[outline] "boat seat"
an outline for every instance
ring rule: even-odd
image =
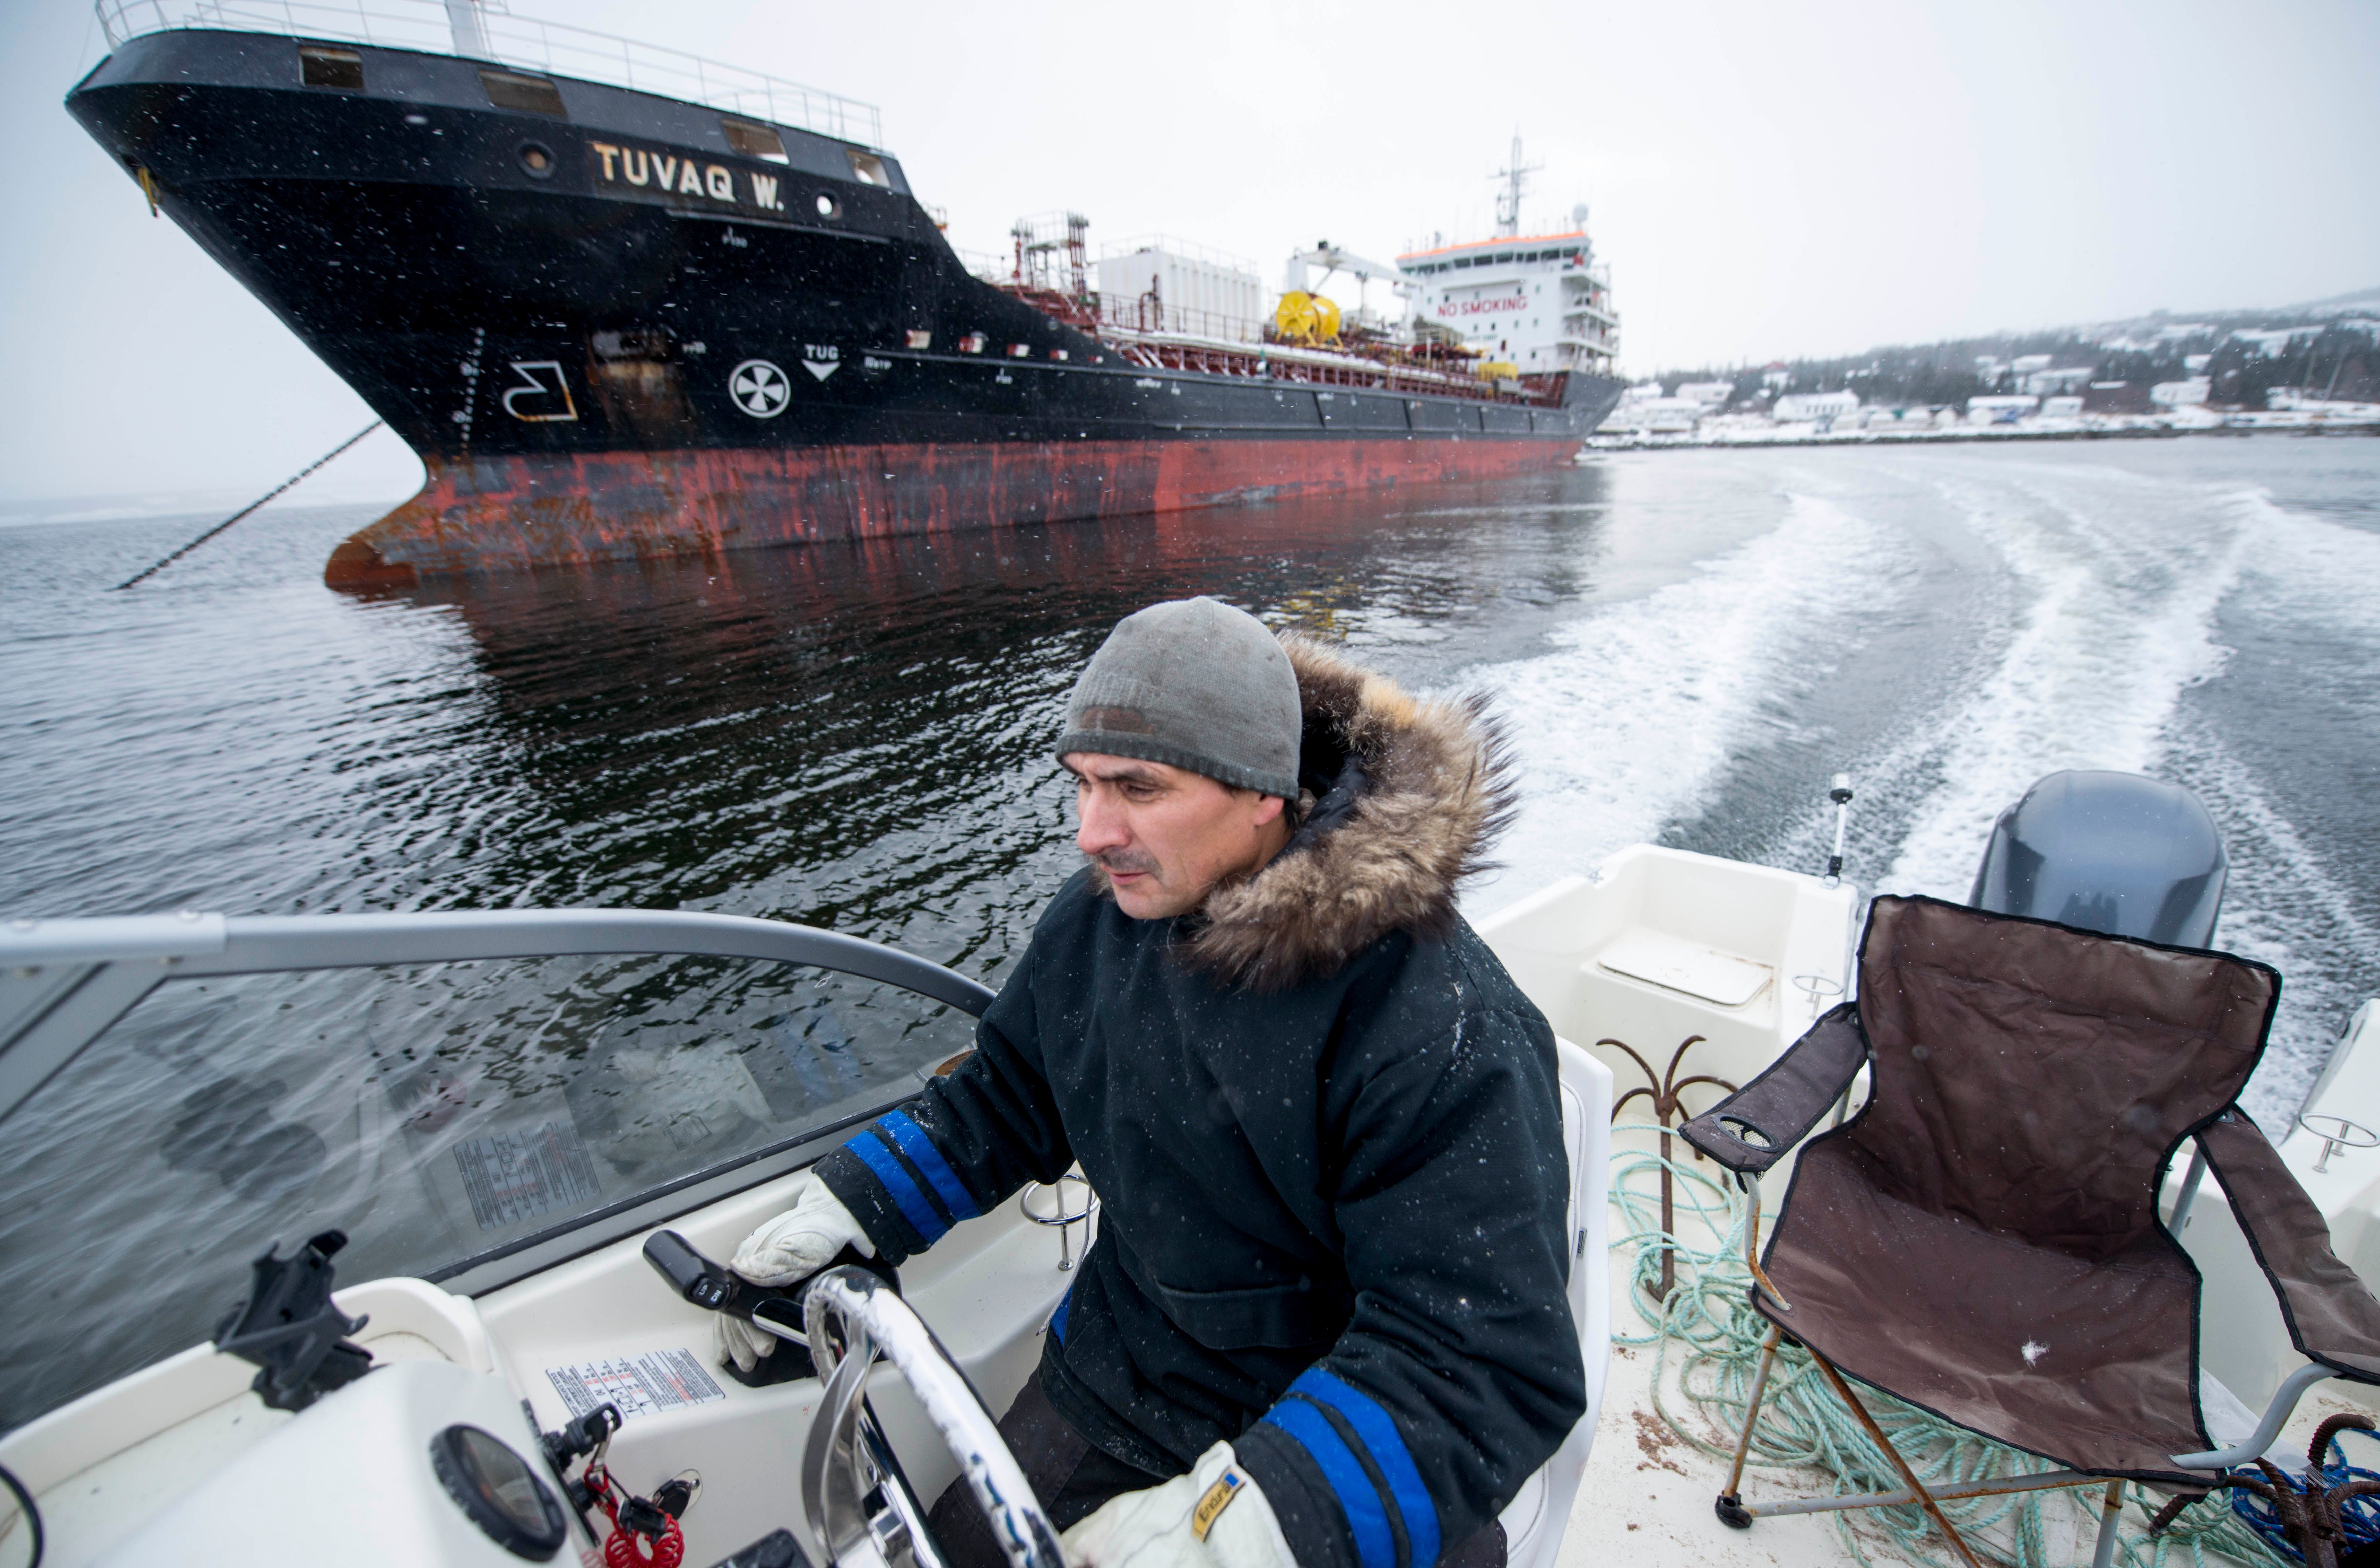
[[[1682,993],[1723,1008],[1742,1007],[1754,1000],[1772,983],[1773,972],[1768,966],[1642,926],[1629,931],[1608,945],[1594,960],[1603,969]]]

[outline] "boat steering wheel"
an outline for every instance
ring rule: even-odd
[[[879,1354],[901,1375],[953,1454],[1011,1568],[1064,1568],[1058,1535],[975,1390],[927,1326],[886,1282],[867,1270],[843,1265],[817,1275],[803,1297],[808,1344],[825,1392],[807,1442],[801,1475],[802,1494],[822,1568],[945,1568],[926,1525],[925,1509],[910,1487],[864,1397],[868,1371]]]

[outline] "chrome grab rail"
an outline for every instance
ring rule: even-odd
[[[845,1266],[821,1272],[806,1295],[806,1317],[810,1352],[826,1388],[805,1449],[801,1489],[821,1568],[891,1568],[904,1545],[919,1568],[940,1568],[940,1553],[924,1527],[923,1513],[868,1410],[864,1392],[868,1367],[879,1353],[900,1373],[957,1461],[1011,1568],[1064,1568],[1058,1535],[972,1386],[916,1313],[882,1280],[864,1270]],[[871,1517],[864,1500],[881,1484],[887,1509]]]
[[[725,111],[880,148],[880,112],[873,105],[685,52],[565,24],[511,15],[500,4],[468,4],[474,38],[463,41],[446,0],[369,0],[369,4],[334,5],[307,0],[95,0],[93,7],[111,52],[136,36],[175,30],[259,31],[472,58],[705,103]]]

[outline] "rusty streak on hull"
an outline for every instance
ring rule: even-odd
[[[327,584],[346,590],[405,587],[427,577],[643,558],[1148,514],[1436,480],[1494,478],[1553,468],[1576,454],[1576,439],[1213,440],[881,444],[777,449],[710,449],[482,457],[461,462],[426,456],[431,480],[415,498],[340,544],[324,570]]]

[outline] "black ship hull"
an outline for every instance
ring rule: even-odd
[[[1138,513],[1425,479],[1506,474],[1566,461],[1618,399],[1620,382],[1576,373],[1503,397],[1432,377],[1336,371],[1318,356],[1229,373],[1144,361],[969,274],[909,190],[895,160],[852,143],[775,126],[783,159],[739,153],[718,110],[570,79],[525,78],[557,113],[496,105],[505,74],[477,61],[396,50],[350,49],[361,86],[307,86],[295,38],[190,30],[132,39],[73,91],[67,107],[175,221],[282,319],[421,456],[431,477],[422,493],[340,548],[327,575],[355,584],[553,563]]]

